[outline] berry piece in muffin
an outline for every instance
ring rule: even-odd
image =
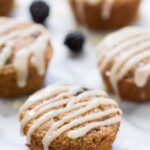
[[[118,106],[116,102],[109,98],[106,93],[98,90],[94,90],[85,88],[78,85],[68,84],[56,84],[48,86],[47,88],[41,90],[30,97],[21,108],[19,112],[21,124],[21,129],[23,134],[27,135],[27,144],[31,150],[94,150],[110,150],[112,145],[114,141],[120,125],[121,116],[121,111]]]
[[[104,81],[107,88],[109,92],[114,92],[123,99],[134,101],[149,101],[150,99],[150,48],[150,35],[149,37],[150,30],[149,28],[135,27],[128,27],[120,30],[109,35],[100,43],[97,56],[98,56],[98,66],[101,73]]]
[[[0,74],[0,97],[8,97],[19,96],[32,93],[38,89],[42,86],[45,74],[47,69],[48,63],[51,58],[52,54],[52,50],[50,42],[50,38],[48,32],[43,26],[36,24],[35,24],[18,19],[0,18]]]
[[[70,0],[70,4],[76,19],[79,23],[83,24],[88,27],[94,29],[112,29],[119,28],[128,24],[132,21],[134,20],[137,15],[137,13],[141,0]]]
[[[77,53],[81,52],[83,49],[84,44],[85,40],[85,39],[84,35],[80,32],[78,31],[74,31],[76,32],[72,32],[67,35],[65,39],[64,43],[72,52]]]
[[[38,23],[44,23],[49,14],[50,9],[47,3],[46,3],[42,1],[35,1],[31,4],[30,9],[30,10],[33,20]]]

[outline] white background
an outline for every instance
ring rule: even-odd
[[[50,4],[51,8],[51,12],[50,16],[47,21],[47,27],[49,30],[51,37],[52,43],[54,50],[54,55],[47,74],[45,85],[58,81],[74,82],[86,85],[90,87],[100,89],[104,89],[96,67],[95,54],[96,45],[102,38],[107,33],[90,31],[89,30],[77,25],[74,20],[71,13],[66,0],[47,0]],[[150,104],[139,104],[124,102],[119,102],[122,109],[124,113],[120,130],[116,141],[113,146],[113,150],[150,150]],[[17,112],[19,107],[23,102],[23,98],[17,98],[13,100],[6,100],[2,99],[0,102],[0,150],[26,150],[25,142],[25,138],[21,137],[19,131],[19,123],[17,117]],[[86,36],[87,42],[84,49],[84,53],[78,57],[75,58],[71,56],[67,48],[63,45],[63,41],[65,36],[68,32],[76,29],[80,29]],[[141,26],[150,26],[150,0],[143,0],[139,16],[133,24]],[[19,17],[27,20],[31,20],[28,8],[31,0],[18,0],[15,10],[12,16],[15,17]]]

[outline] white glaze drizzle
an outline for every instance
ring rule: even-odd
[[[36,121],[33,123],[29,130],[27,134],[27,143],[30,143],[31,138],[32,134],[36,131],[36,128],[37,130],[40,126],[41,125],[47,121],[48,121],[57,116],[61,114],[62,113],[68,112],[86,105],[87,104],[86,102],[82,102],[82,103],[74,105],[73,107],[61,109],[59,110],[53,110],[46,113]]]
[[[17,80],[19,87],[24,87],[26,84],[27,79],[28,75],[28,68],[29,58],[31,55],[31,54],[35,55],[32,57],[36,58],[34,60],[34,62],[32,62],[37,69],[39,75],[43,75],[45,71],[45,66],[44,53],[46,49],[48,40],[48,38],[47,34],[42,34],[44,35],[39,36],[35,42],[29,46],[25,48],[21,49],[20,50],[16,52],[16,54],[14,58],[13,65],[16,68],[17,72],[17,76],[18,80]]]
[[[11,53],[11,48],[7,47],[6,47],[2,49],[2,52],[0,52],[0,71],[2,69],[6,62],[9,57],[10,57]]]
[[[60,96],[57,94],[67,91],[68,87],[67,85],[63,85],[53,84],[55,85],[50,85],[44,89],[38,92],[37,92],[31,96],[29,98],[24,105],[20,108],[19,113],[20,116],[22,111],[23,112],[27,110],[29,108],[34,105],[38,102],[42,101],[44,99],[50,98],[49,99],[55,96],[56,95]]]
[[[150,63],[149,63],[144,66],[137,69],[136,71],[134,80],[137,86],[138,85],[139,87],[143,87],[147,82],[149,78],[150,74]]]
[[[77,15],[80,21],[82,21],[82,23],[86,23],[86,19],[85,10],[84,11],[85,8],[84,1],[79,1],[81,2],[75,1],[75,6],[77,10]]]
[[[137,87],[142,87],[146,85],[150,75],[150,70],[149,72],[150,67],[149,63],[142,63],[144,64],[140,66],[136,66],[145,60],[150,58],[150,37],[149,32],[150,34],[150,29],[147,29],[135,27],[130,27],[132,28],[126,28],[121,30],[116,33],[114,33],[106,38],[99,47],[99,56],[102,52],[102,55],[97,59],[99,60],[98,64],[100,68],[101,72],[102,71],[109,65],[107,64],[112,64],[111,68],[109,71],[109,75],[110,81],[112,84],[113,88],[117,94],[119,94],[117,85],[119,80],[121,80],[131,69],[135,69],[134,77],[134,81]],[[121,38],[121,40],[115,41],[119,38]],[[111,41],[111,44],[108,43],[108,38],[110,43]],[[124,31],[125,32],[127,33],[125,35]]]
[[[50,110],[53,105],[52,104],[52,103],[55,104],[54,102],[67,96],[67,97],[71,96],[71,97],[77,93],[77,89],[76,91],[77,88],[79,92],[81,88],[79,85],[78,88],[75,86],[70,87],[69,92],[68,92],[64,86],[59,86],[61,87],[65,90],[60,92],[63,92],[57,96],[53,98],[47,99],[49,100],[39,106],[36,107],[27,113],[22,121],[22,123],[21,127],[23,131],[25,125],[31,120],[34,119],[40,114],[47,111],[48,110]],[[107,95],[103,92],[97,91],[89,91],[87,92],[83,92],[85,93],[81,94],[74,99],[71,100],[67,105],[68,108],[72,106],[76,103],[80,101],[85,100],[87,97],[88,99],[93,97],[94,96],[105,96]],[[60,93],[59,87],[58,89],[53,89],[57,91],[59,92],[56,94]],[[27,105],[27,107],[30,107],[31,105]],[[26,109],[22,109],[21,112],[25,110]],[[53,93],[49,92],[50,93],[53,95],[54,95]],[[51,95],[48,96],[51,97]],[[60,105],[62,105],[61,102]],[[33,106],[34,104],[32,103]],[[56,104],[58,105],[57,102]],[[74,92],[73,90],[74,88]]]
[[[106,20],[110,18],[108,17],[110,17],[113,6],[114,0],[105,0],[104,2],[104,6],[102,8],[102,15],[101,13],[102,18]]]
[[[0,25],[4,24],[7,20],[8,21],[9,20],[5,17],[1,17],[0,21]]]
[[[101,66],[101,70],[103,70],[110,61],[110,59],[117,55],[124,50],[125,50],[125,51],[123,55],[124,58],[125,56],[126,51],[128,52],[126,53],[137,53],[138,51],[142,51],[142,48],[146,48],[149,47],[149,43],[150,35],[147,36],[145,35],[140,37],[133,39],[135,40],[129,40],[125,42],[119,46],[115,48],[111,49],[113,50],[111,51],[105,55],[105,59],[102,62],[100,66]],[[138,49],[136,46],[135,48],[135,45],[140,43],[141,41],[143,42],[139,45]],[[130,49],[128,50],[125,49]],[[130,54],[126,54],[128,55]]]
[[[29,35],[34,33],[38,31],[40,28],[40,26],[39,25],[36,25],[32,26],[27,29],[21,30],[13,31],[7,34],[2,36],[0,39],[0,45],[4,44],[10,41],[11,40],[12,40],[18,37],[19,35],[19,38],[23,38],[29,36]]]
[[[103,2],[102,10],[101,15],[101,17],[105,20],[109,19],[110,15],[111,15],[111,11],[113,7],[113,4],[115,0],[76,0],[75,2],[77,9],[78,15],[83,22],[86,22],[85,13],[86,13],[84,9],[85,3],[89,3],[87,4],[94,6],[99,4]]]
[[[0,35],[15,27],[18,25],[23,24],[26,22],[20,19],[12,20],[11,19],[7,21],[2,24],[0,30]]]
[[[48,150],[48,147],[50,143],[60,135],[66,131],[71,129],[72,128],[82,124],[86,122],[91,121],[98,119],[99,119],[104,116],[109,115],[112,113],[119,112],[120,109],[113,109],[113,111],[108,110],[97,113],[93,113],[72,121],[70,123],[66,123],[72,119],[72,118],[77,117],[87,112],[96,108],[101,105],[105,105],[112,104],[111,101],[110,101],[105,98],[103,99],[99,98],[101,99],[96,99],[94,103],[94,100],[88,103],[87,106],[84,107],[74,112],[69,114],[63,118],[58,122],[54,123],[43,139],[43,143],[45,150]],[[80,134],[78,131],[76,134]]]
[[[32,25],[31,27],[23,29],[19,29],[15,31],[11,31],[10,33],[4,34],[5,33],[9,30],[14,28],[18,25],[24,24],[25,22],[21,20],[9,20],[8,18],[8,20],[4,22],[1,26],[0,30],[0,34],[4,35],[0,38],[0,45],[5,45],[5,47],[1,50],[0,55],[1,59],[0,60],[0,69],[2,69],[5,65],[7,61],[11,55],[12,54],[12,50],[15,44],[16,44],[14,40],[24,38],[29,36],[35,33],[40,32],[41,35],[37,38],[35,40],[31,45],[23,48],[17,51],[14,57],[12,64],[15,69],[16,69],[17,75],[17,83],[19,87],[24,87],[26,84],[27,79],[28,75],[28,70],[29,58],[32,54],[32,64],[36,67],[37,71],[40,76],[44,74],[45,72],[45,59],[44,55],[49,41],[49,36],[44,30],[42,26],[38,25]]]
[[[115,116],[117,117],[113,117],[109,119],[107,119],[104,121],[91,123],[87,125],[86,126],[75,130],[69,131],[67,135],[68,135],[69,138],[74,139],[81,137],[83,137],[88,131],[100,126],[104,126],[114,124],[112,123],[120,122],[121,118],[120,116]],[[116,110],[118,109],[109,111],[113,113],[114,111],[118,111]]]
[[[148,32],[149,34],[150,30],[149,29],[145,30],[143,28],[135,27],[137,28],[133,27],[124,27],[126,28],[117,31],[113,33],[108,36],[99,44],[98,49],[98,61],[100,64],[103,60],[108,51],[111,52],[112,47],[114,49],[115,47],[115,49],[120,46],[126,42],[132,41],[130,40],[132,37],[132,40],[137,37],[140,38],[138,37],[142,36],[146,35],[146,37]]]
[[[29,123],[30,120],[35,118],[41,114],[42,114],[47,111],[52,109],[53,108],[61,106],[68,103],[69,100],[68,99],[66,100],[59,101],[57,102],[51,103],[47,105],[42,107],[42,108],[37,111],[32,110],[34,111],[29,111],[27,115],[26,115],[22,121],[22,130],[28,121]]]
[[[21,124],[21,130],[23,131],[27,124],[31,121],[33,121],[27,133],[27,141],[30,145],[31,137],[36,130],[42,125],[47,122],[51,121],[51,126],[43,138],[43,142],[44,150],[48,150],[48,148],[52,141],[62,134],[68,130],[67,134],[69,138],[73,138],[75,139],[83,136],[87,133],[92,129],[96,127],[114,124],[120,122],[120,118],[118,117],[121,111],[115,101],[109,99],[105,93],[97,90],[93,90],[85,91],[81,86],[69,84],[70,85],[56,84],[48,87],[30,97],[24,105],[20,110],[20,117],[23,110],[27,112],[22,119]],[[103,111],[102,110],[96,110],[100,107],[105,105],[113,105],[114,108],[107,109]],[[108,120],[94,121],[97,120],[102,119],[102,117],[107,116],[115,113],[119,113]],[[55,122],[55,117],[60,115],[66,113],[66,115],[59,120]],[[76,131],[68,131],[76,126],[82,126],[82,127],[78,127]],[[31,109],[30,108],[35,105],[37,102],[39,104]],[[91,123],[87,123],[90,121],[94,124],[91,127]],[[81,93],[79,95],[75,96],[77,93]],[[81,125],[85,124],[85,128]],[[78,132],[82,129],[82,133]],[[95,109],[96,111],[90,112]]]

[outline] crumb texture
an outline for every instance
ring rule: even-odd
[[[28,99],[26,103],[22,107],[19,112],[20,116],[22,132],[27,136],[27,142],[31,149],[32,150],[36,149],[43,150],[68,150],[70,149],[75,150],[79,149],[88,150],[92,149],[95,150],[109,150],[116,136],[119,127],[121,111],[118,106],[116,102],[109,98],[106,93],[98,90],[94,90],[88,89],[78,85],[70,84],[54,84],[36,93]]]

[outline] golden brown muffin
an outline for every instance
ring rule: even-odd
[[[132,21],[133,21],[137,14],[137,13],[141,0],[70,0],[70,4],[76,19],[79,23],[83,24],[92,29],[113,29],[122,27],[128,24]]]
[[[48,32],[43,26],[36,24],[17,19],[1,18],[0,19],[0,74],[0,97],[10,97],[19,96],[32,93],[33,92],[37,90],[42,86],[45,74],[47,69],[48,63],[51,58],[52,54],[52,50],[51,46]]]
[[[107,36],[104,40],[100,43],[98,51],[98,66],[106,86],[109,92],[115,92],[122,99],[133,101],[140,101],[138,102],[146,101],[150,101],[150,78],[149,80],[150,74],[150,39],[149,32],[150,34],[150,29],[146,28],[138,27],[127,27],[129,28],[124,28]]]
[[[0,16],[5,16],[9,15],[12,10],[12,9],[14,5],[14,0],[0,0]]]
[[[21,127],[22,132],[27,136],[27,144],[31,150],[94,150],[110,150],[111,146],[114,141],[120,125],[120,119],[121,111],[118,106],[116,102],[109,98],[104,92],[97,90],[93,90],[82,87],[78,85],[68,84],[53,84],[31,96],[21,108],[19,114],[20,115]]]

